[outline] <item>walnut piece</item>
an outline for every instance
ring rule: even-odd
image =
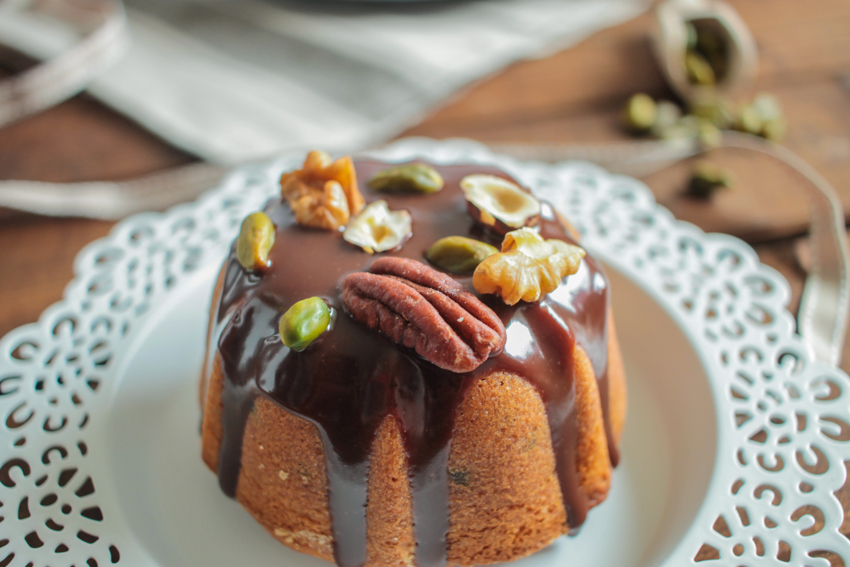
[[[336,230],[348,223],[350,217],[349,206],[341,185],[335,181],[327,181],[324,186],[323,190],[312,190],[290,201],[290,205],[295,215],[296,220],[300,225],[331,230]]]
[[[358,214],[363,208],[365,202],[358,188],[354,164],[350,157],[346,156],[333,161],[327,153],[320,151],[312,151],[307,156],[301,169],[283,174],[280,180],[282,196],[290,203],[296,216],[297,222],[302,225],[331,230],[337,230],[348,222],[351,215]]]
[[[374,330],[378,330],[395,343],[414,349],[419,355],[441,368],[459,373],[472,371],[490,357],[501,352],[505,345],[506,333],[501,319],[488,307],[451,277],[415,260],[395,257],[382,257],[371,263],[370,272],[351,273],[342,281],[342,299],[348,312],[358,321]]]
[[[407,210],[392,211],[388,208],[387,201],[380,200],[371,203],[346,227],[343,233],[343,238],[348,242],[360,247],[368,253],[383,252],[400,247],[412,234],[412,219],[410,214]]]
[[[537,302],[559,286],[563,278],[577,272],[586,251],[581,248],[556,239],[545,240],[531,228],[523,228],[507,233],[502,244],[502,251],[487,258],[479,264],[473,275],[473,286],[479,293],[486,294],[494,293],[500,295],[506,304],[513,305],[520,301]]]

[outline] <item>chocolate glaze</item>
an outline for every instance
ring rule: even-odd
[[[583,524],[589,505],[576,470],[577,423],[572,358],[576,340],[586,351],[598,380],[612,462],[617,460],[608,415],[607,350],[608,283],[601,268],[588,255],[577,272],[540,302],[507,306],[496,296],[481,297],[502,319],[507,329],[507,348],[471,373],[457,374],[443,370],[354,321],[344,312],[339,282],[349,273],[366,270],[374,257],[345,242],[338,233],[298,227],[287,204],[276,198],[265,207],[277,227],[270,268],[262,276],[244,271],[232,252],[227,263],[216,328],[211,337],[211,352],[220,352],[224,374],[222,426],[223,436],[219,458],[219,480],[224,493],[234,496],[240,470],[242,440],[247,417],[257,396],[265,396],[286,410],[315,424],[325,447],[335,558],[340,567],[358,567],[366,561],[366,498],[370,451],[377,429],[388,414],[397,418],[408,458],[416,544],[416,564],[421,567],[445,565],[449,514],[448,456],[457,410],[469,388],[480,378],[496,371],[516,372],[536,388],[546,408],[561,489],[571,530]],[[464,176],[479,172],[509,177],[495,168],[469,165],[437,167],[447,184],[438,194],[375,194],[362,182],[365,200],[386,199],[393,210],[407,209],[413,217],[413,237],[399,250],[389,253],[424,261],[424,253],[435,240],[450,235],[470,236],[500,247],[501,237],[484,232],[469,215],[458,183]],[[278,335],[278,319],[294,302],[312,296],[322,296],[333,309],[332,328],[301,353],[284,347]],[[548,205],[544,205],[540,227],[542,236],[573,242]],[[356,164],[358,178],[367,180],[387,164],[360,160]],[[473,292],[471,277],[456,278]]]

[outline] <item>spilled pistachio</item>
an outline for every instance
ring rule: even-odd
[[[787,125],[781,106],[775,97],[766,93],[760,93],[749,103],[742,106],[738,115],[735,128],[741,131],[754,135],[760,136],[775,142],[781,141],[784,136]]]
[[[269,253],[274,243],[275,233],[275,228],[270,218],[263,212],[255,212],[244,219],[236,244],[236,253],[238,261],[247,270],[263,270],[269,265]]]
[[[279,330],[282,342],[288,347],[296,351],[302,351],[329,328],[331,320],[331,312],[324,300],[318,297],[311,297],[295,303],[281,318],[279,324]]]
[[[426,258],[437,267],[448,272],[458,274],[471,273],[486,258],[498,252],[496,248],[484,242],[461,236],[448,236],[437,241],[426,251]]]
[[[761,133],[763,121],[757,109],[751,104],[747,104],[741,107],[736,124],[736,129],[750,134],[757,135]]]
[[[688,76],[689,82],[696,85],[710,86],[722,82],[728,73],[730,62],[730,39],[728,31],[713,18],[698,18],[685,22],[686,49],[685,66]]]
[[[729,129],[734,123],[736,118],[733,105],[730,101],[720,98],[715,99],[711,99],[698,101],[692,104],[690,108],[690,113],[698,117],[709,120],[719,129]]]
[[[698,138],[703,148],[708,149],[713,149],[719,147],[722,141],[722,133],[718,127],[712,122],[706,119],[699,119],[698,126]]]
[[[687,74],[690,83],[702,86],[712,86],[716,84],[716,78],[714,70],[704,56],[695,51],[687,51],[685,57],[685,67]]]
[[[759,116],[765,121],[771,120],[783,117],[783,112],[780,104],[774,96],[764,92],[757,94],[752,103],[753,107]]]
[[[384,169],[370,179],[369,186],[376,191],[433,193],[441,190],[444,185],[444,181],[436,169],[429,165],[418,163],[412,163]]]
[[[699,119],[692,115],[684,115],[674,124],[666,128],[658,133],[659,138],[665,140],[676,140],[696,137],[699,135],[700,123]]]
[[[665,133],[670,129],[675,127],[682,117],[682,110],[674,103],[667,100],[662,100],[657,102],[656,120],[651,129],[651,134],[656,137],[661,138],[666,138]]]
[[[761,119],[761,128],[758,134],[769,140],[776,142],[780,141],[784,137],[786,126],[786,120],[781,105],[775,97],[766,93],[759,93],[753,101],[752,107]]]
[[[779,142],[784,138],[786,129],[787,127],[785,119],[782,117],[766,120],[762,125],[761,136],[773,142]]]
[[[654,100],[648,95],[644,93],[637,93],[630,98],[624,110],[623,120],[626,126],[631,129],[637,131],[645,131],[651,129],[656,122],[657,114],[657,106]]]
[[[690,196],[701,199],[708,199],[718,190],[722,188],[727,188],[731,186],[731,175],[727,169],[706,161],[700,161],[695,166],[688,186],[686,192]]]

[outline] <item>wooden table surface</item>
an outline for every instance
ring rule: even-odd
[[[571,49],[547,58],[517,63],[496,76],[473,85],[405,134],[437,137],[466,136],[487,142],[580,143],[607,142],[627,139],[619,124],[619,111],[629,95],[640,90],[659,98],[671,96],[652,58],[647,37],[652,15],[646,15],[598,34]],[[774,92],[785,108],[790,124],[786,144],[820,171],[836,187],[850,215],[850,2],[845,0],[731,0],[758,40],[761,60],[757,89]],[[0,129],[0,179],[27,179],[62,182],[127,178],[192,162],[195,158],[173,148],[83,94],[37,116]],[[808,211],[796,185],[804,181],[770,158],[729,150],[714,152],[711,158],[735,171],[735,187],[706,204],[679,197],[690,168],[684,163],[644,179],[658,197],[678,217],[706,229],[738,235],[753,244],[764,262],[778,269],[790,281],[794,294],[791,309],[796,309],[805,272],[798,261],[798,250],[804,247]],[[60,299],[64,287],[72,276],[72,259],[83,245],[109,232],[111,223],[76,219],[55,219],[21,215],[0,220],[0,248],[3,260],[0,282],[0,336],[19,325],[36,320],[45,307]],[[850,354],[844,360],[843,369],[850,370]],[[18,64],[12,61],[5,70],[6,74]]]
[[[487,142],[580,143],[605,142],[628,139],[619,126],[619,111],[630,94],[640,90],[659,98],[671,96],[653,60],[646,35],[652,17],[648,14],[600,33],[569,50],[544,59],[522,62],[467,89],[405,134],[437,137],[466,136]],[[850,215],[850,2],[845,0],[730,0],[753,31],[759,46],[761,61],[758,89],[774,92],[784,107],[790,124],[786,144],[832,181]],[[83,94],[37,116],[0,130],[0,179],[29,179],[61,182],[127,178],[192,162],[195,158],[169,146]],[[736,175],[735,187],[705,205],[679,197],[689,171],[685,163],[644,179],[660,200],[679,217],[708,230],[732,233],[752,243],[763,262],[779,270],[789,280],[793,293],[791,309],[796,310],[805,274],[799,258],[804,256],[807,210],[796,186],[803,181],[769,158],[722,150],[710,158],[731,167]],[[0,219],[0,298],[0,335],[36,319],[46,307],[58,300],[72,276],[72,259],[85,244],[108,233],[112,223],[19,215]],[[850,350],[846,346],[842,368],[850,370]],[[3,72],[7,74],[18,66],[12,61]],[[847,490],[840,494],[847,510]]]

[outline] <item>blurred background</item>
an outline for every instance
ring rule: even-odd
[[[664,49],[652,48],[659,35],[655,10],[661,3],[648,0],[489,0],[411,2],[296,2],[281,0],[132,0],[125,2],[126,20],[119,2],[87,0],[15,1],[0,1],[0,102],[8,111],[0,128],[0,179],[68,183],[130,180],[199,163],[214,164],[202,170],[207,182],[231,165],[270,157],[282,151],[319,148],[338,153],[374,147],[399,136],[470,137],[505,149],[547,150],[569,157],[582,148],[611,149],[612,145],[694,138],[708,154],[641,175],[661,203],[682,219],[708,230],[737,235],[753,245],[763,262],[781,271],[793,289],[792,311],[797,308],[808,264],[808,210],[800,186],[808,181],[771,156],[718,146],[716,132],[737,130],[781,143],[807,161],[835,187],[845,214],[850,212],[850,3],[846,0],[727,0],[755,41],[759,59],[735,88],[706,104],[677,82],[676,72],[664,68]],[[85,244],[108,233],[114,220],[42,215],[5,209],[0,211],[0,335],[37,318],[71,280],[73,258]],[[43,61],[55,60],[94,35],[106,48],[97,56],[84,52],[69,64],[95,71],[81,74],[69,98],[57,95],[31,107],[21,104],[21,86],[8,86]],[[683,27],[682,46],[693,60],[681,59],[688,84],[711,87],[736,71],[716,66],[703,36]],[[136,196],[146,189],[131,184],[112,187]],[[64,184],[49,189],[70,194],[81,188]],[[703,62],[714,68],[706,79]],[[36,77],[47,84],[58,76]]]

